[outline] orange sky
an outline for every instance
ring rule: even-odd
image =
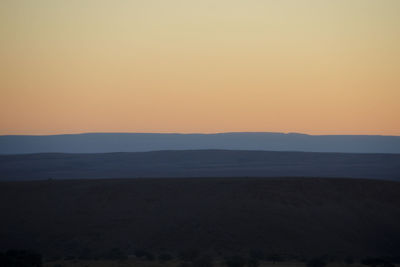
[[[2,0],[0,6],[0,134],[48,134],[94,132],[200,132],[253,131],[298,132],[313,134],[369,134],[400,135],[400,0],[339,0],[331,1],[309,0],[205,0],[201,1],[181,0],[138,0],[134,1],[114,0]]]

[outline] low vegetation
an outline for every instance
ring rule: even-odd
[[[18,182],[0,182],[0,211],[3,216],[0,221],[0,267],[42,266],[49,267],[127,266],[216,267],[223,266],[330,267],[340,266],[355,267],[392,267],[398,264],[400,257],[400,211],[400,182],[346,179],[305,179],[219,178],[205,179],[172,179],[88,180]],[[35,249],[43,255],[27,250],[6,250],[10,248]]]
[[[264,266],[277,267],[324,267],[328,266],[335,267],[342,267],[350,265],[357,267],[397,267],[400,263],[399,259],[382,257],[378,258],[366,258],[355,261],[354,258],[349,264],[349,256],[345,259],[332,261],[324,260],[330,256],[325,255],[318,258],[311,258],[305,261],[295,260],[296,256],[272,254],[275,257],[265,256],[269,253],[251,251],[246,254],[214,257],[210,255],[191,251],[191,253],[186,252],[175,256],[165,252],[155,255],[147,251],[139,250],[133,255],[126,255],[116,248],[111,250],[109,254],[102,258],[92,258],[81,259],[70,257],[60,258],[58,259],[44,258],[41,254],[34,251],[26,250],[8,250],[4,252],[0,252],[0,267],[87,267],[91,266],[106,267],[128,267],[133,266],[156,267],[166,266],[171,267],[217,267],[221,266],[230,267],[260,267]],[[274,260],[279,256],[279,261]]]

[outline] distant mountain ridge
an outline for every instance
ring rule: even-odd
[[[0,154],[14,154],[47,153],[55,152],[60,153],[98,153],[121,152],[140,152],[166,150],[199,150],[208,149],[241,150],[291,151],[320,152],[359,153],[400,153],[400,136],[358,135],[310,135],[294,133],[242,132],[234,132],[232,133],[202,134],[132,133],[95,133],[41,136],[19,135],[8,135],[0,136]]]

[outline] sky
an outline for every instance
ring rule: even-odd
[[[400,0],[200,0],[0,0],[0,135],[19,134],[57,134],[91,132],[174,132],[185,133],[248,132],[298,132],[312,134],[361,134],[400,135]]]

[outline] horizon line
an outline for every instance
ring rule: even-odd
[[[176,132],[81,132],[73,133],[41,134],[10,134],[0,135],[0,137],[28,136],[35,137],[58,136],[80,135],[101,134],[137,134],[160,135],[211,135],[234,134],[271,134],[294,135],[317,136],[371,136],[394,137],[400,137],[400,135],[371,134],[310,134],[298,132],[279,132],[257,131],[228,131],[226,132],[211,132],[207,133],[197,132],[188,133]]]

